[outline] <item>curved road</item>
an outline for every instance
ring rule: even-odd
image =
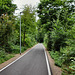
[[[30,52],[28,52],[22,57],[11,65],[2,71],[1,70],[0,75],[50,75],[52,74],[48,71],[50,71],[49,66],[47,61],[45,52],[44,47],[42,44],[38,44],[35,46],[30,50],[28,51]]]

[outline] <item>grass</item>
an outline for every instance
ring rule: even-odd
[[[55,65],[61,67],[63,62],[62,58],[60,53],[56,51],[55,52],[53,51],[49,51],[49,52],[51,56],[54,60],[55,61]]]
[[[62,54],[60,52],[56,51],[54,53],[53,49],[52,51],[49,51],[49,53],[54,60],[55,61],[55,65],[61,67],[62,65],[63,60],[62,59]],[[43,43],[43,44],[47,49],[47,44]]]
[[[0,64],[3,63],[8,60],[15,56],[15,54],[21,53],[20,52],[20,47],[17,45],[13,46],[12,47],[12,52],[10,53],[6,53],[3,48],[3,51],[1,48],[0,53]],[[21,47],[21,52],[23,53],[27,48],[28,47]]]
[[[70,61],[70,60],[68,61],[69,57],[65,56],[61,53],[57,51],[54,52],[54,51],[49,51],[49,53],[50,53],[51,57],[54,59],[55,63],[56,66],[58,66],[62,68],[62,75],[74,75],[75,74],[75,62],[74,61]],[[65,64],[64,61],[66,61]],[[66,60],[67,60],[67,61]]]
[[[0,48],[0,64],[3,63],[8,60],[15,56],[15,54],[21,53],[20,52],[20,46],[16,45],[12,46],[11,45],[11,50],[8,50],[11,52],[7,53],[5,52],[3,48]],[[22,45],[21,50],[22,53],[30,47],[25,46],[24,48]]]
[[[55,65],[60,67],[62,70],[62,74],[60,75],[75,75],[75,55],[74,57],[75,51],[74,53],[75,49],[74,47],[74,49],[70,47],[67,48],[69,49],[64,48],[62,49],[61,47],[60,52],[58,51],[53,51],[55,50],[49,51],[50,56],[54,59],[55,63]],[[47,48],[46,44],[43,45]]]
[[[0,51],[0,64],[3,63],[13,57],[14,57],[14,54],[8,54],[3,51]]]
[[[19,52],[20,54],[20,46],[16,45],[14,46],[12,46],[12,53],[18,54]],[[22,45],[21,50],[22,54],[24,51],[28,49],[28,47],[23,47]]]

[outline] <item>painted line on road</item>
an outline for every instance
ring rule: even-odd
[[[48,73],[48,75],[51,75],[51,71],[48,60],[47,53],[46,53],[44,45],[42,43],[44,50],[45,56],[47,65]]]
[[[36,45],[34,47],[21,56],[12,62],[6,66],[4,68],[0,69],[0,73],[1,72],[7,68],[11,65],[13,64],[24,56],[32,50]]]

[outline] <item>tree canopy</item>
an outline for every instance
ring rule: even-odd
[[[44,34],[44,36],[43,41],[47,48],[51,53],[50,53],[53,57],[55,60],[55,64],[62,67],[63,71],[64,71],[63,74],[64,75],[70,74],[74,74],[73,70],[75,69],[73,67],[74,65],[74,49],[75,51],[74,44],[75,46],[74,41],[74,37],[72,33],[74,32],[74,29],[73,29],[75,25],[75,1],[73,0],[40,0],[40,3],[39,3],[37,12],[41,22],[40,27],[40,29],[41,27],[40,32]],[[65,69],[64,65],[65,67],[66,65],[66,71]],[[39,38],[41,37],[40,35]],[[72,59],[73,61],[71,61]],[[72,65],[73,65],[72,67],[71,65]],[[57,56],[54,56],[55,55]]]
[[[17,7],[16,4],[12,4],[12,0],[0,0],[0,16],[3,14],[7,14],[5,13],[9,14],[13,14],[13,13]]]

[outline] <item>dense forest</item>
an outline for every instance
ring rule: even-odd
[[[0,64],[9,59],[13,57],[14,55],[15,54],[20,52],[20,11],[18,16],[13,15],[15,14],[14,13],[17,8],[17,6],[11,2],[13,1],[11,0],[0,0]],[[36,32],[37,34],[36,25],[37,25],[36,22],[35,12],[35,8],[30,5],[25,5],[22,12],[24,13],[22,14],[21,15],[21,46],[22,46],[21,48],[21,52],[24,52],[26,49],[31,47],[37,43],[36,40]]]
[[[55,65],[56,65],[62,68],[62,75],[74,75],[75,73],[75,0],[40,0],[40,3],[39,3],[36,11],[36,8],[31,6],[32,5],[25,5],[22,12],[24,13],[21,16],[21,29],[22,27],[21,34],[21,39],[22,47],[21,49],[23,53],[26,49],[31,47],[39,42],[44,44],[47,49],[49,52],[51,56],[55,61]],[[20,52],[20,14],[17,16],[14,15],[14,13],[17,8],[16,4],[14,4],[13,5],[12,0],[0,0],[0,64],[9,59],[15,56],[13,55],[16,54]],[[36,12],[37,12],[39,18],[36,22]]]
[[[60,67],[61,67],[63,72],[62,74],[65,75],[74,75],[75,73],[75,0],[40,0],[40,2],[38,6],[37,13],[38,11],[38,15],[40,19],[38,20],[39,24],[39,31],[38,40],[39,42],[43,42],[47,49],[49,50],[50,54],[55,61],[55,64]],[[40,36],[41,35],[43,36]]]

